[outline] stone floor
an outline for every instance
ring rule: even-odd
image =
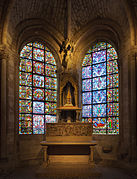
[[[97,164],[95,168],[92,168],[87,165],[82,164],[76,165],[78,164],[52,164],[47,167],[49,168],[42,170],[39,166],[31,167],[17,168],[14,170],[9,171],[5,173],[1,173],[0,178],[1,179],[91,179],[115,179],[137,179],[137,174],[135,177],[135,174],[131,171],[116,167],[111,167],[98,165]],[[39,176],[39,171],[42,174],[40,175]]]

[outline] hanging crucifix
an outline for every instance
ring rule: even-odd
[[[66,22],[68,23],[65,23],[65,30],[66,28],[64,35],[64,39],[65,39],[62,43],[60,47],[59,53],[61,54],[61,61],[63,69],[64,67],[64,72],[67,68],[68,70],[68,62],[69,64],[72,58],[72,55],[74,48],[73,42],[69,39],[71,39],[71,0],[67,0],[67,5]]]

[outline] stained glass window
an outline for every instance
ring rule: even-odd
[[[55,123],[56,121],[57,89],[56,62],[53,55],[52,54],[49,49],[42,44],[38,42],[33,42],[35,43],[29,43],[23,47],[23,48],[20,53],[19,77],[19,134],[44,134],[45,132],[45,127],[46,123],[51,123],[49,122]]]
[[[91,122],[93,126],[93,133],[96,134],[119,134],[119,79],[118,60],[118,56],[116,51],[112,46],[112,45],[106,42],[99,42],[89,49],[83,60],[82,67],[82,122]]]

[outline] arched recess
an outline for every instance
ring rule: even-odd
[[[63,77],[63,78],[60,83],[60,106],[62,106],[62,102],[63,90],[67,83],[71,83],[72,87],[73,85],[74,91],[75,105],[76,106],[78,106],[78,84],[76,80],[71,76],[67,74],[64,76]],[[65,105],[64,103],[63,105]]]
[[[111,43],[116,50],[119,56],[120,60],[119,61],[119,65],[121,62],[121,57],[120,50],[124,44],[123,44],[125,37],[123,32],[121,28],[115,21],[108,19],[96,19],[89,24],[80,31],[77,34],[74,38],[75,44],[74,56],[74,60],[77,65],[77,69],[80,69],[82,61],[85,55],[85,54],[94,42],[101,41],[107,41]]]

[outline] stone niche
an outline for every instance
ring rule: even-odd
[[[67,99],[68,90],[70,89],[71,97],[72,105],[74,106],[78,106],[78,83],[75,79],[74,81],[74,78],[68,74],[64,74],[64,76],[63,76],[61,81],[60,82],[60,106],[63,106],[68,102],[66,101]]]
[[[80,115],[81,108],[78,107],[78,83],[69,75],[67,74],[66,73],[60,82],[60,105],[57,109],[59,116],[59,122],[75,122],[80,120],[79,117],[79,113]]]

